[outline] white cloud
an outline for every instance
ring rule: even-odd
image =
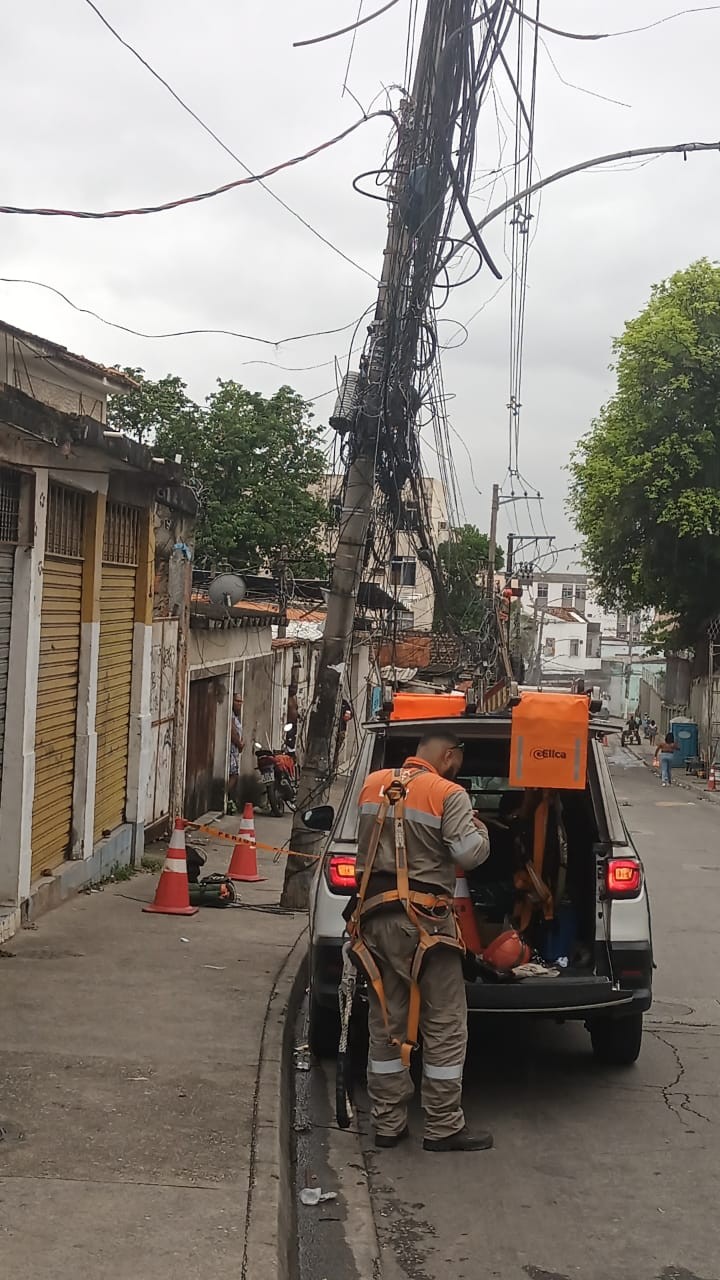
[[[546,494],[545,519],[563,546],[575,540],[563,511],[567,454],[611,390],[610,340],[645,302],[652,283],[702,255],[714,256],[720,171],[713,155],[664,159],[630,172],[589,173],[568,179],[544,192],[530,257],[520,462],[524,475]],[[324,247],[260,189],[248,188],[162,216],[99,223],[3,218],[2,274],[47,280],[79,302],[132,327],[154,330],[214,326],[275,337],[345,324],[373,301],[373,283]],[[87,4],[29,0],[5,14],[1,74],[5,121],[3,203],[101,208],[151,203],[217,185],[238,175],[236,166],[102,26]],[[232,0],[148,5],[142,0],[103,0],[104,13],[250,166],[260,168],[315,145],[359,116],[352,98],[340,95],[351,38],[294,51],[291,41],[334,28],[356,16],[355,0],[277,0],[271,5]],[[564,87],[541,50],[537,113],[537,163],[543,175],[595,153],[717,135],[716,62],[720,13],[691,14],[644,34],[605,42],[581,43],[545,37],[563,77],[633,105],[628,110]],[[143,365],[153,377],[177,371],[198,397],[208,393],[218,376],[239,378],[267,393],[286,380],[311,397],[333,385],[333,368],[290,374],[243,362],[256,358],[298,366],[346,356],[345,335],[293,344],[278,352],[229,338],[201,336],[154,343],[106,329],[37,289],[0,284],[0,315],[105,362]],[[472,488],[466,454],[458,444],[456,460],[469,519],[485,525],[491,484],[505,474],[508,390],[508,292],[505,288],[472,323],[468,344],[445,358],[452,423],[467,441],[483,499]],[[388,129],[383,121],[369,123],[341,145],[271,181],[273,189],[367,269],[379,270],[385,234],[385,207],[353,192],[352,176],[381,164]],[[350,75],[351,89],[364,104],[403,76],[408,2],[358,32]],[[654,21],[678,1],[554,0],[542,6],[545,20],[560,27],[607,30]],[[497,284],[486,271],[452,296],[445,314],[465,320],[492,294]],[[479,169],[498,162],[498,126],[489,100],[480,132]],[[501,220],[488,229],[487,241],[504,269]],[[518,511],[515,524],[540,523],[533,506]],[[499,179],[492,202],[506,195]]]

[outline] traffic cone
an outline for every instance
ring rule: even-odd
[[[708,775],[707,790],[713,792],[716,790],[716,782],[715,765],[711,764]]]
[[[233,881],[248,882],[262,882],[267,878],[258,875],[256,842],[253,805],[249,802],[245,804],[236,841],[227,874],[228,878]]]
[[[144,906],[142,911],[174,915],[191,915],[196,913],[199,908],[190,905],[189,894],[185,837],[185,819],[176,818],[166,857],[156,891],[153,903]]]
[[[454,908],[461,936],[468,951],[476,955],[482,953],[482,946],[474,910],[465,874],[460,868],[456,867],[456,878],[454,898]]]

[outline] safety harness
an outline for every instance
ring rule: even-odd
[[[553,792],[543,795],[535,811],[533,835],[533,857],[514,875],[514,884],[518,895],[515,908],[515,925],[521,933],[529,926],[536,909],[541,909],[545,922],[554,920],[556,906],[564,899],[567,870],[567,836],[562,814],[562,806],[559,795]],[[554,895],[543,877],[549,817],[551,809],[555,815],[559,854],[557,878]]]
[[[405,803],[408,787],[414,778],[427,770],[419,768],[412,770],[395,769],[392,782],[383,790],[379,809],[367,852],[363,874],[357,894],[356,904],[348,925],[351,940],[350,953],[355,963],[362,969],[378,1000],[390,1045],[398,1046],[403,1065],[409,1068],[412,1051],[417,1047],[421,1003],[419,980],[425,960],[435,947],[443,945],[465,953],[465,947],[459,934],[454,914],[452,897],[411,889],[408,868],[405,823]],[[418,933],[418,944],[412,958],[408,1018],[405,1042],[391,1035],[388,1013],[381,971],[362,936],[362,919],[388,905],[400,905]],[[367,898],[367,893],[384,824],[392,808],[397,888]],[[427,931],[422,919],[446,922],[451,917],[455,927],[454,937]]]

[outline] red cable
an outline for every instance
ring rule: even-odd
[[[82,219],[107,219],[154,214],[210,199],[239,187],[256,183],[313,157],[343,140],[363,124],[372,119],[387,116],[397,125],[397,121],[393,112],[388,110],[378,110],[364,116],[339,134],[306,152],[289,160],[280,163],[258,174],[229,182],[211,190],[153,206],[107,211],[69,210],[50,208],[28,208],[12,206],[0,206],[0,213],[54,217],[70,217]]]

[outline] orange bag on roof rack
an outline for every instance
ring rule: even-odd
[[[589,719],[588,698],[582,695],[523,692],[519,703],[512,711],[510,782],[511,787],[565,789],[584,789],[586,784]]]
[[[390,721],[437,719],[458,717],[464,714],[466,706],[465,694],[457,692],[442,694],[418,694],[401,692],[394,695],[392,710],[390,716]]]

